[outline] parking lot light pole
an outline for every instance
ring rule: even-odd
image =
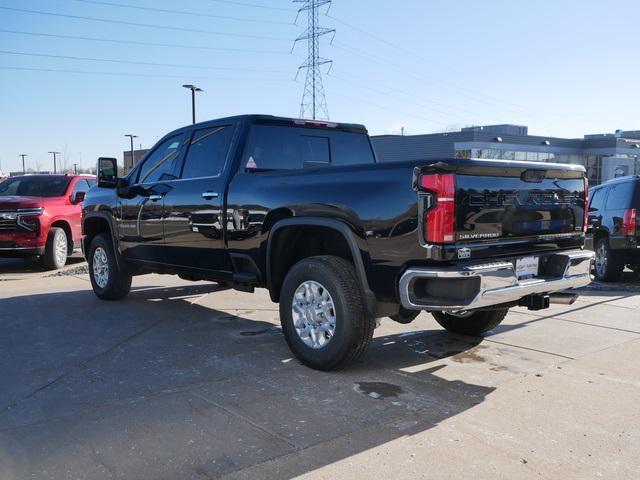
[[[126,134],[123,136],[131,138],[130,139],[131,159],[131,169],[133,168],[134,164],[134,144],[133,139],[139,137],[136,135],[130,134]]]
[[[54,168],[53,174],[57,173],[56,155],[61,154],[61,152],[51,151],[50,151],[47,153],[53,154]]]
[[[25,164],[25,156],[26,158],[27,154],[19,154],[19,155],[22,159],[22,173],[24,174],[26,173]]]
[[[195,96],[196,92],[202,92],[203,90],[197,86],[188,84],[189,85],[183,85],[183,87],[188,89],[191,90],[192,104],[192,123],[194,124],[196,123],[195,102]]]

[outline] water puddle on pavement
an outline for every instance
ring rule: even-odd
[[[358,383],[354,383],[353,387],[356,392],[363,394],[375,399],[396,398],[399,394],[404,393],[401,387],[393,384],[382,382],[362,382]]]

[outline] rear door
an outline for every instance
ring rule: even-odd
[[[169,263],[176,266],[209,271],[224,276],[231,275],[231,265],[225,249],[223,234],[225,221],[224,200],[226,178],[224,174],[226,165],[230,162],[229,154],[230,146],[237,127],[233,124],[221,124],[194,129],[187,142],[186,151],[179,175],[179,179],[172,183],[173,188],[165,197],[164,239]]]

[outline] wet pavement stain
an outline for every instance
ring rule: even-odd
[[[463,352],[455,354],[450,358],[454,361],[461,363],[483,363],[488,360],[477,352],[483,349],[487,349],[488,347],[480,345],[473,348],[473,349]]]
[[[361,382],[359,383],[354,383],[353,387],[356,392],[363,394],[375,399],[395,398],[404,392],[401,387],[393,384],[382,382]]]

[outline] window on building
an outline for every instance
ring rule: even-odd
[[[201,129],[194,131],[185,160],[181,177],[185,179],[217,176],[222,172],[225,162],[232,136],[233,128],[229,126],[218,126],[210,128]]]
[[[159,181],[167,177],[173,177],[184,134],[180,134],[167,139],[157,146],[146,158],[139,172],[138,179],[138,183],[150,183]]]

